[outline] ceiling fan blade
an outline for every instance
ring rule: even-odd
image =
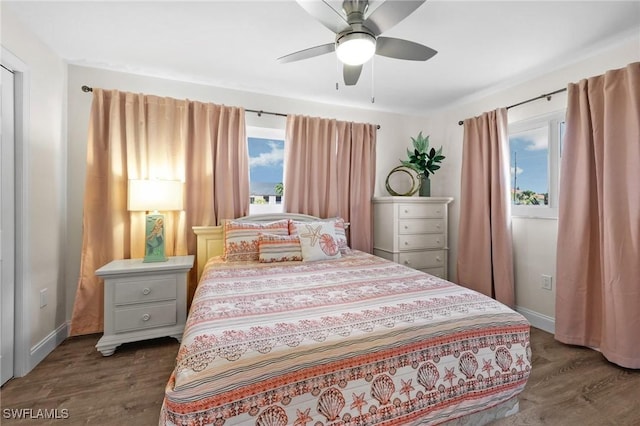
[[[373,32],[377,36],[391,28],[407,17],[426,1],[425,0],[403,1],[387,0],[375,9],[365,21],[364,26]]]
[[[344,64],[343,69],[343,74],[345,85],[352,86],[356,84],[361,74],[362,69],[362,65],[357,65],[355,66]]]
[[[402,39],[386,37],[378,37],[376,41],[376,54],[379,55],[391,58],[407,60],[421,61],[425,61],[437,54],[437,51],[418,43]]]
[[[276,60],[280,63],[287,63],[307,59],[329,53],[333,52],[335,49],[335,43],[329,43],[327,44],[321,45],[309,48],[296,52],[283,56]]]
[[[349,26],[345,18],[340,12],[336,10],[324,0],[320,1],[316,0],[297,0],[297,3],[312,16],[326,27],[333,32],[337,34],[345,29]]]

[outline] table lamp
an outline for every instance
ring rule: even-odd
[[[166,180],[128,180],[128,211],[143,211],[147,212],[145,220],[145,254],[143,262],[160,262],[168,260],[165,253],[165,226],[164,215],[158,212],[165,211],[183,210],[183,185],[182,181]]]

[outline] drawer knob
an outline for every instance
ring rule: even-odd
[[[405,208],[404,213],[409,213],[409,211],[410,210],[406,209]]]
[[[405,246],[408,246],[410,244],[408,243],[410,242],[406,241],[404,242]]]
[[[410,228],[406,225],[405,224],[404,229],[408,229]]]
[[[410,265],[410,261],[409,260],[405,260],[404,263],[406,265]]]
[[[142,316],[142,320],[144,321],[148,321],[150,319],[150,315],[147,313],[146,313]]]
[[[440,229],[441,227],[440,223],[439,225],[438,223],[436,226],[437,229]]]
[[[439,244],[441,242],[440,239],[438,239],[435,241]]]
[[[440,256],[437,256],[436,259],[437,262],[441,262],[442,260]]]
[[[145,296],[146,295],[150,294],[151,290],[151,289],[147,287],[148,288],[144,288],[142,292]]]

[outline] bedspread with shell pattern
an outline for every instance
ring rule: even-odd
[[[524,317],[489,297],[419,271],[361,252],[354,250],[340,258],[328,261],[271,263],[210,261],[205,269],[192,304],[173,373],[167,385],[159,424],[192,425],[251,425],[264,426],[379,425],[436,424],[490,408],[513,398],[522,391],[532,368],[528,322]]]

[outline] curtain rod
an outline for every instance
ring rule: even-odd
[[[256,113],[259,117],[263,114],[283,117],[287,117],[288,115],[286,114],[261,110],[245,109],[246,112]],[[94,88],[84,85],[80,88],[84,92],[92,92]],[[380,125],[376,125],[376,128],[379,129],[381,128]]]
[[[563,92],[567,90],[567,88],[562,88],[546,94],[543,94],[539,96],[526,100],[520,102],[506,107],[507,110],[511,108],[519,106],[533,101],[545,98],[549,101],[551,100],[553,94],[554,95]],[[459,125],[463,125],[464,121],[460,120],[458,123]]]

